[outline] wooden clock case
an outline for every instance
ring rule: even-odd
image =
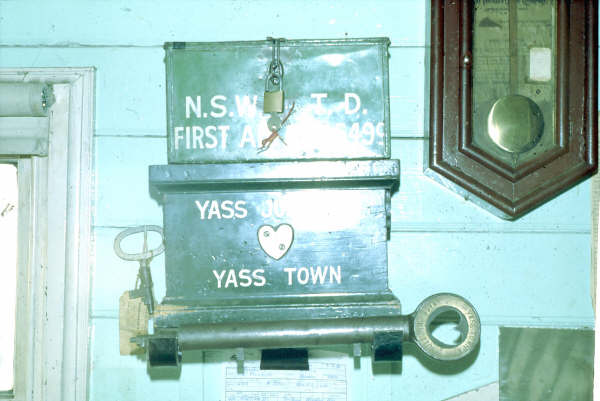
[[[556,84],[556,113],[554,146],[532,159],[515,167],[474,146],[471,117],[472,105],[472,72],[473,2],[468,0],[449,1],[443,0],[432,0],[431,19],[431,51],[429,169],[427,173],[460,193],[467,192],[475,196],[475,201],[498,216],[512,221],[573,186],[596,172],[598,155],[597,136],[597,68],[598,46],[597,1],[591,0],[557,1]]]

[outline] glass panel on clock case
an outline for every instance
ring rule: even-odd
[[[556,0],[474,0],[472,47],[473,52],[472,77],[472,141],[474,146],[514,168],[540,155],[555,145],[556,79]]]

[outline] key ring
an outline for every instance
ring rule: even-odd
[[[411,316],[411,341],[417,345],[423,352],[434,359],[446,361],[457,360],[467,355],[476,347],[480,340],[481,326],[479,317],[474,307],[465,299],[457,295],[448,293],[441,293],[430,296],[419,305]],[[458,314],[459,318],[458,328],[461,333],[461,342],[457,345],[446,344],[436,339],[432,334],[430,326],[437,316],[447,311],[452,311]]]
[[[165,248],[163,231],[161,227],[156,225],[145,225],[141,226],[129,228],[123,231],[116,236],[114,242],[114,251],[121,259],[131,261],[139,261],[151,259],[154,257],[163,253]],[[121,245],[122,240],[131,235],[143,232],[144,234],[144,250],[140,253],[127,253],[122,250]],[[156,248],[151,250],[147,250],[147,232],[149,231],[157,232],[161,237],[161,244]]]

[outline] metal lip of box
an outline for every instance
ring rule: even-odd
[[[350,160],[346,161],[304,161],[232,164],[198,164],[149,166],[150,194],[162,204],[166,250],[166,295],[158,309],[156,326],[170,327],[203,322],[281,320],[336,317],[362,317],[400,314],[400,303],[387,287],[387,244],[390,226],[390,197],[399,185],[399,160]]]
[[[389,103],[388,50],[390,42],[388,38],[363,38],[357,39],[314,40],[282,40],[279,45],[280,60],[283,67],[282,88],[284,101],[283,112],[267,114],[263,112],[263,97],[266,91],[266,82],[275,44],[271,41],[225,42],[196,43],[182,42],[165,43],[167,111],[168,162],[172,164],[187,163],[223,163],[289,160],[386,159],[390,157],[390,120]],[[258,152],[264,140],[272,134],[266,120],[273,114],[277,114],[280,120],[291,111],[290,115],[279,131],[280,140],[276,139],[263,152]]]

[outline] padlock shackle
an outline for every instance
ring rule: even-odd
[[[276,90],[283,91],[283,81],[284,71],[282,63],[280,59],[280,41],[286,40],[283,38],[276,38],[268,37],[267,40],[272,42],[272,58],[268,66],[267,71],[267,75],[265,81],[265,92],[270,92]]]
[[[265,92],[279,91],[283,90],[283,74],[271,73],[269,73],[266,80],[265,81]]]

